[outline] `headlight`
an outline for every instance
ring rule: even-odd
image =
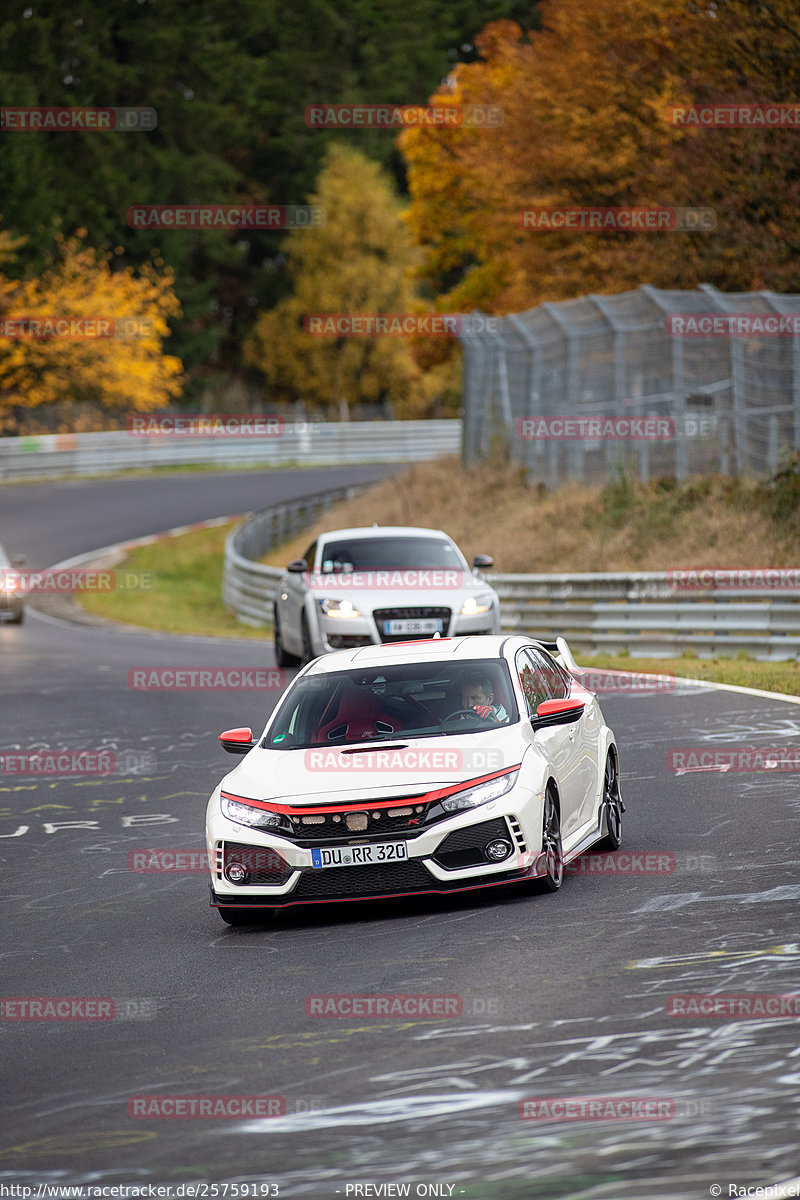
[[[468,809],[482,805],[496,799],[505,794],[514,786],[519,771],[515,770],[484,783],[447,797],[440,801],[443,810],[450,813]]]
[[[255,828],[268,829],[278,832],[280,831],[291,832],[291,824],[285,815],[274,811],[248,804],[245,798],[235,798],[223,792],[220,798],[222,814],[235,823]]]
[[[319,601],[320,608],[325,615],[336,618],[345,619],[359,618],[362,615],[349,599],[336,599],[326,598]]]
[[[470,596],[464,600],[461,610],[461,615],[468,616],[473,616],[488,612],[491,608],[493,602],[491,597],[481,596]]]
[[[19,589],[19,581],[15,576],[7,574],[0,573],[0,590],[11,593]]]

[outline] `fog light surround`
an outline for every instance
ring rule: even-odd
[[[227,880],[234,885],[240,885],[246,883],[248,876],[248,872],[243,864],[236,862],[232,862],[225,867],[224,874]]]
[[[484,849],[484,854],[489,861],[495,862],[499,862],[509,857],[513,850],[513,846],[509,841],[502,839],[497,839],[488,843]]]

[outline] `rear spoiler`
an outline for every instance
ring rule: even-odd
[[[563,637],[558,637],[554,640],[547,640],[540,638],[536,639],[541,646],[556,658],[564,668],[571,672],[577,668],[577,664],[567,643]]]

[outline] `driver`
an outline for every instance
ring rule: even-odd
[[[491,679],[485,675],[474,675],[467,678],[462,684],[461,700],[463,709],[473,709],[481,718],[493,718],[498,722],[507,722],[508,714],[502,705],[495,703],[495,695]]]

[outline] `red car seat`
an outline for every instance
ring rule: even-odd
[[[380,697],[374,695],[371,690],[350,686],[341,694],[335,715],[323,714],[323,722],[318,731],[318,740],[323,743],[346,737],[350,742],[370,738],[377,734],[385,734],[394,732],[400,727],[397,717],[381,705]]]

